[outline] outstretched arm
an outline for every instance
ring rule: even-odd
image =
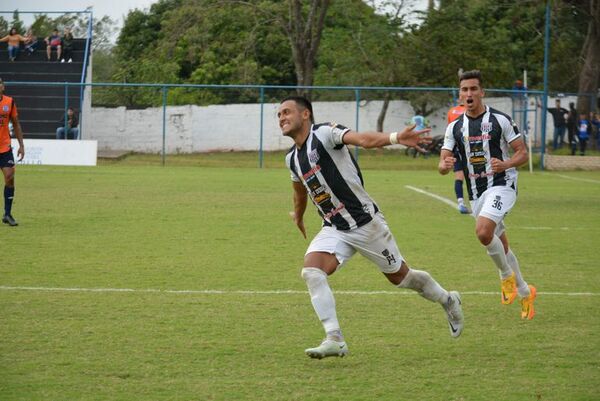
[[[304,238],[306,239],[306,232],[303,220],[303,216],[305,212],[307,204],[307,194],[306,190],[301,182],[293,182],[293,189],[294,193],[293,197],[294,207],[294,211],[289,213],[290,215],[301,232]]]
[[[343,140],[345,144],[359,146],[365,148],[375,148],[387,146],[395,144],[401,144],[409,147],[413,147],[420,151],[423,151],[419,144],[431,142],[432,138],[428,136],[421,136],[431,131],[430,129],[418,130],[414,130],[416,124],[405,128],[400,132],[385,133],[372,131],[362,132],[349,131],[344,135]]]

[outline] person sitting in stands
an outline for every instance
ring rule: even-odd
[[[60,60],[62,49],[62,42],[59,33],[58,29],[55,28],[50,36],[46,37],[45,41],[47,45],[46,50],[47,48],[47,57],[48,61],[51,61],[51,55],[52,49],[56,49],[57,53],[57,61]]]
[[[60,122],[61,125],[57,128],[56,133],[56,139],[78,139],[79,135],[78,123],[78,119],[75,113],[73,108],[69,107],[67,111],[67,122],[65,125],[65,117],[64,114]]]
[[[22,36],[18,33],[16,28],[13,27],[9,32],[9,34],[4,37],[0,39],[0,42],[8,42],[8,54],[10,63],[16,60],[18,54],[21,41],[26,42],[27,38]]]
[[[72,61],[73,44],[74,38],[69,28],[65,28],[64,31],[63,38],[62,36],[63,57],[60,62],[65,62],[66,59],[70,64],[73,60]]]
[[[24,48],[27,53],[27,55],[29,55],[33,54],[38,47],[38,45],[39,45],[37,36],[34,34],[32,28],[29,28],[26,33],[25,38],[26,38],[25,42],[25,46]]]

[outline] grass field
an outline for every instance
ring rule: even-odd
[[[443,202],[406,188],[407,184],[453,200],[453,179],[436,174],[434,159],[409,159],[385,152],[361,155],[366,188],[382,208],[409,265],[427,270],[445,287],[462,291],[466,325],[462,337],[451,339],[442,309],[407,291],[396,290],[360,255],[329,279],[336,296],[339,317],[352,354],[342,359],[310,360],[302,351],[319,343],[323,334],[299,274],[307,244],[288,217],[291,206],[291,185],[280,155],[266,155],[265,169],[257,169],[256,154],[169,158],[165,168],[157,157],[137,156],[91,168],[22,166],[18,170],[14,215],[20,222],[19,228],[0,227],[0,241],[4,257],[0,272],[0,400],[535,400],[600,400],[600,291],[598,241],[600,237],[600,172],[521,173],[518,204],[506,221],[509,237],[527,280],[538,287],[537,314],[533,321],[520,321],[518,305],[500,306],[497,271],[474,236],[473,218],[460,215]],[[305,216],[310,238],[318,231],[320,223],[312,205]]]

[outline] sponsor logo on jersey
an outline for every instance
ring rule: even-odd
[[[471,173],[469,174],[469,178],[473,178],[477,179],[478,178],[482,178],[490,176],[492,176],[495,174],[492,172],[486,172],[484,171],[480,173]]]
[[[328,201],[331,199],[331,195],[327,192],[325,187],[324,186],[320,186],[315,190],[313,192],[313,197],[314,201],[318,204],[323,204],[323,203]]]
[[[486,158],[482,156],[478,157],[471,157],[469,160],[469,162],[473,165],[481,165],[486,164]]]
[[[303,175],[303,179],[306,181],[307,181],[317,173],[321,170],[321,169],[320,165],[317,165]]]
[[[491,136],[487,134],[482,134],[484,135],[476,136],[470,136],[468,137],[469,141],[474,142],[482,141],[491,139]]]
[[[340,211],[345,208],[345,205],[344,204],[340,202],[340,204],[332,210],[324,215],[323,218],[329,221],[330,221],[331,217],[335,216],[335,215],[339,214]]]
[[[9,111],[9,107],[8,105],[4,105],[2,109],[4,111],[2,112],[7,112]]]

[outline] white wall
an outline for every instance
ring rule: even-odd
[[[246,150],[258,150],[260,146],[260,104],[232,104],[234,105],[193,106],[167,106],[166,135],[166,153],[189,153],[213,151]],[[83,120],[83,139],[98,140],[98,150],[124,150],[147,153],[158,153],[162,150],[163,111],[160,107],[141,110],[127,110],[123,107],[117,108],[91,108]],[[335,122],[356,130],[356,102],[314,102],[313,107],[317,122]],[[264,104],[263,143],[263,151],[288,149],[292,144],[292,140],[281,135],[276,117],[278,103]],[[384,130],[389,132],[399,130],[406,126],[414,115],[414,111],[407,101],[391,101],[384,124]],[[382,101],[362,102],[359,111],[359,131],[376,130],[376,121],[382,106]],[[432,129],[432,135],[443,135],[446,125],[447,106],[428,116]],[[510,115],[512,110],[512,101],[508,98],[487,98],[485,103]]]

